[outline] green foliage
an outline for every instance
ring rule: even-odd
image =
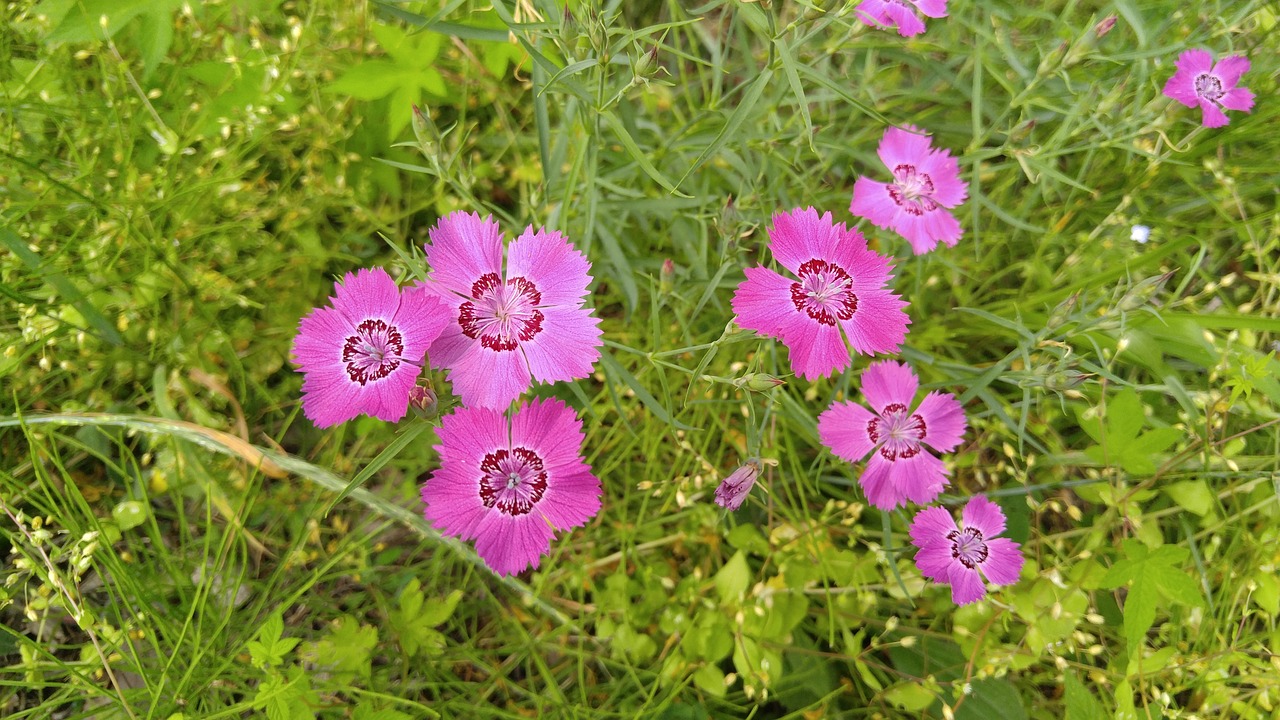
[[[1280,597],[1276,491],[1280,246],[1274,230],[1276,11],[1265,2],[956,4],[913,40],[863,26],[850,3],[510,2],[121,2],[45,0],[12,2],[0,33],[0,379],[10,405],[0,422],[0,578],[0,715],[18,717],[243,717],[397,720],[410,717],[925,718],[1271,717]],[[592,259],[592,299],[610,344],[593,377],[535,391],[559,395],[582,411],[588,460],[606,490],[600,516],[558,539],[536,572],[495,579],[466,544],[442,538],[422,517],[417,487],[439,464],[428,419],[404,428],[366,419],[321,432],[302,418],[289,348],[299,318],[331,294],[335,275],[382,264],[402,279],[436,218],[455,209],[494,214],[512,232],[531,224],[561,230]],[[965,608],[917,572],[906,533],[914,508],[886,514],[867,507],[852,466],[819,445],[813,417],[835,398],[858,399],[863,357],[844,375],[811,383],[792,377],[786,348],[733,328],[729,298],[747,266],[771,263],[766,232],[773,212],[810,203],[844,220],[856,177],[885,178],[875,147],[886,125],[925,127],[957,156],[970,186],[959,247],[916,257],[896,235],[860,223],[873,247],[896,258],[895,289],[911,302],[912,331],[903,353],[927,386],[962,397],[969,422],[944,503],[982,492],[999,501],[1028,561],[1021,582]],[[1177,54],[1190,46],[1249,55],[1257,108],[1213,132],[1159,93]],[[728,514],[709,502],[717,482],[747,458],[762,457],[760,482],[742,509]],[[423,106],[422,135],[403,145],[412,102]],[[1127,240],[1135,223],[1154,227],[1146,246]],[[428,372],[448,412],[446,374]]]
[[[1136,659],[1142,651],[1146,634],[1155,622],[1157,605],[1198,607],[1203,604],[1202,596],[1194,581],[1181,566],[1190,554],[1185,548],[1173,546],[1161,546],[1152,550],[1137,540],[1125,540],[1123,544],[1124,557],[1112,566],[1102,580],[1102,586],[1108,588],[1129,587],[1124,604],[1124,633],[1131,657]]]
[[[1080,425],[1098,445],[1087,448],[1084,453],[1097,463],[1118,465],[1127,472],[1136,475],[1150,475],[1156,472],[1155,454],[1164,451],[1184,436],[1184,432],[1178,428],[1168,427],[1156,428],[1141,434],[1142,427],[1146,424],[1142,402],[1134,390],[1126,389],[1108,399],[1105,409],[1099,408],[1092,414],[1082,409],[1078,414]]]
[[[430,655],[438,654],[446,645],[446,638],[435,629],[448,620],[452,615],[463,595],[462,590],[455,590],[443,599],[426,604],[419,580],[413,578],[400,593],[398,609],[388,616],[389,626],[397,635],[400,646],[408,658],[416,658],[419,654]]]

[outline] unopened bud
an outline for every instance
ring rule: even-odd
[[[1137,283],[1122,297],[1117,306],[1121,311],[1129,311],[1134,310],[1148,303],[1163,287],[1166,282],[1173,276],[1174,272],[1170,271],[1159,276],[1145,279]]]
[[[416,414],[425,419],[433,419],[438,413],[438,398],[433,389],[427,386],[415,385],[410,391],[409,402],[410,406]]]
[[[659,293],[664,296],[671,294],[674,288],[675,266],[671,259],[667,258],[662,262],[659,278]]]
[[[647,80],[655,75],[658,69],[658,46],[654,45],[648,52],[640,52],[633,64],[633,73],[636,81],[647,82]]]
[[[1046,322],[1046,328],[1051,330],[1059,327],[1069,320],[1078,303],[1080,295],[1079,291],[1077,291],[1056,306]]]
[[[721,482],[715,492],[715,503],[731,511],[737,510],[741,505],[754,486],[759,472],[759,461],[751,460],[738,468]]]
[[[1099,39],[1103,37],[1111,31],[1116,24],[1118,19],[1117,15],[1113,14],[1106,17],[1095,26],[1094,31],[1095,37]]]
[[[739,388],[744,388],[756,392],[764,392],[785,384],[784,380],[765,373],[748,373],[739,378],[735,379],[732,383]]]
[[[436,160],[440,142],[440,133],[428,114],[416,105],[412,105],[412,127],[420,150],[427,159]]]

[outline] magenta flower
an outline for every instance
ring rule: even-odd
[[[878,27],[888,28],[896,26],[900,35],[904,37],[911,37],[924,32],[926,28],[924,22],[916,15],[911,6],[930,18],[941,18],[947,15],[946,5],[948,0],[862,0],[856,11],[860,20],[866,24]]]
[[[504,409],[529,387],[533,379],[543,382],[567,381],[588,376],[600,354],[601,336],[599,321],[583,303],[588,291],[590,263],[559,232],[529,229],[509,244],[503,268],[503,234],[491,217],[483,220],[476,214],[456,212],[442,218],[430,234],[426,252],[432,275],[425,285],[449,305],[451,320],[429,350],[433,363],[448,368],[454,391],[467,406]]]
[[[437,448],[442,465],[427,481],[421,491],[426,518],[447,535],[475,541],[476,551],[496,574],[507,576],[539,565],[540,558],[547,554],[556,530],[565,530],[587,523],[600,509],[601,484],[580,456],[583,439],[582,425],[575,413],[556,398],[519,404],[509,421],[502,413],[488,408],[460,407],[442,420]]]
[[[746,268],[746,279],[737,288],[731,304],[741,327],[780,339],[789,349],[793,371],[810,380],[850,366],[849,347],[862,354],[896,352],[904,341],[910,321],[903,309],[908,304],[885,287],[892,276],[890,260],[868,249],[860,232],[833,221],[830,212],[820,216],[812,207],[775,215],[769,235],[771,251],[778,262],[796,276],[795,280],[765,267]]]
[[[906,238],[917,256],[930,251],[940,242],[952,247],[956,245],[963,232],[958,220],[949,210],[964,202],[967,196],[967,183],[959,179],[958,163],[946,149],[932,149],[929,135],[911,125],[904,128],[891,127],[886,131],[878,148],[879,157],[890,170],[894,180],[888,184],[861,177],[856,180],[850,210],[853,215],[866,218],[877,227],[890,229]]]
[[[757,480],[759,469],[759,462],[749,461],[738,468],[722,481],[715,491],[715,503],[731,511],[737,511],[750,492]]]
[[[398,289],[393,279],[381,267],[346,274],[343,282],[335,284],[335,296],[330,298],[330,307],[317,308],[301,320],[293,348],[293,358],[304,376],[302,406],[305,415],[321,428],[344,422],[363,413],[385,421],[399,421],[407,412],[411,393],[420,374],[424,354],[445,326],[444,306],[427,291],[414,288]]]
[[[1239,55],[1226,57],[1214,64],[1213,56],[1206,50],[1194,49],[1184,51],[1176,62],[1177,70],[1164,86],[1163,94],[1188,107],[1200,107],[1202,111],[1202,123],[1204,127],[1215,128],[1227,125],[1229,121],[1222,108],[1247,112],[1253,108],[1255,96],[1250,90],[1237,86],[1242,75],[1250,69],[1250,61]]]
[[[962,528],[957,526],[950,512],[940,507],[928,507],[915,515],[910,530],[911,541],[918,549],[914,561],[923,575],[938,583],[951,585],[953,602],[962,605],[980,600],[986,593],[982,577],[998,586],[1011,585],[1017,581],[1024,561],[1019,544],[1006,538],[994,537],[1005,531],[1005,516],[999,506],[982,496],[974,496],[962,510]]]
[[[836,402],[818,417],[819,439],[837,456],[854,463],[871,454],[859,481],[871,505],[887,511],[910,501],[920,505],[931,502],[948,482],[948,471],[940,459],[926,450],[926,446],[938,452],[950,452],[958,446],[967,426],[962,407],[950,393],[931,392],[912,409],[919,381],[910,366],[890,361],[870,364],[863,376],[863,395],[872,410],[851,402]]]

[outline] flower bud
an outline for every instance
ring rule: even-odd
[[[410,406],[417,415],[425,419],[433,419],[438,413],[438,398],[433,389],[428,386],[416,385],[410,390],[409,402]]]
[[[731,511],[737,510],[753,488],[759,472],[759,461],[751,460],[741,466],[722,481],[715,491],[715,503]]]
[[[739,388],[744,388],[756,392],[764,392],[779,386],[786,384],[784,380],[765,373],[748,373],[739,378],[735,379],[732,383]]]
[[[657,62],[658,56],[658,46],[654,45],[648,52],[643,51],[639,52],[632,66],[634,78],[633,83],[642,82],[646,82],[656,74],[659,67]]]
[[[1080,301],[1080,291],[1077,290],[1069,297],[1058,304],[1049,315],[1049,319],[1045,321],[1044,325],[1046,329],[1053,330],[1058,328],[1071,319],[1071,313],[1075,312],[1076,306]]]
[[[673,262],[669,257],[663,261],[660,272],[659,279],[659,293],[662,295],[668,295],[673,291],[674,285],[675,267]]]
[[[437,161],[440,145],[440,135],[438,129],[428,114],[416,105],[412,105],[412,127],[420,150],[427,159],[433,161]]]
[[[1116,305],[1120,311],[1132,311],[1148,303],[1163,287],[1168,280],[1173,276],[1174,272],[1170,271],[1159,276],[1144,279],[1131,287]]]

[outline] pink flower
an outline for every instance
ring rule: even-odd
[[[838,456],[854,463],[872,453],[859,481],[871,505],[886,510],[905,504],[906,499],[918,504],[930,503],[948,482],[948,472],[940,459],[927,451],[925,446],[939,452],[950,452],[958,446],[966,428],[964,413],[958,401],[949,393],[931,392],[912,410],[919,380],[909,366],[891,361],[870,364],[863,376],[863,394],[871,410],[851,402],[836,402],[818,417],[819,440]]]
[[[914,7],[926,16],[933,18],[941,18],[947,15],[946,6],[948,0],[863,0],[856,11],[860,20],[866,24],[885,28],[897,26],[899,34],[904,37],[915,36],[925,31],[925,24],[915,13],[910,6]]]
[[[519,404],[509,420],[500,412],[488,408],[460,407],[442,420],[437,448],[442,466],[427,481],[421,491],[426,518],[447,535],[476,541],[476,551],[496,574],[507,576],[539,565],[540,558],[548,553],[555,531],[583,525],[600,510],[601,484],[581,458],[582,425],[575,413],[556,398]]]
[[[917,256],[930,251],[940,242],[952,247],[956,245],[963,231],[956,217],[948,210],[964,202],[967,196],[967,183],[959,179],[958,163],[947,150],[933,150],[928,134],[912,126],[904,128],[891,127],[885,133],[878,149],[879,157],[890,170],[894,180],[886,185],[863,176],[856,179],[850,211],[853,215],[866,218],[877,227],[890,229],[906,238]]]
[[[411,393],[420,373],[424,354],[445,325],[444,306],[426,290],[410,288],[401,291],[384,269],[374,268],[346,274],[343,282],[335,285],[335,296],[330,298],[330,307],[317,308],[301,320],[293,348],[294,359],[303,375],[303,413],[321,428],[348,421],[362,413],[387,421],[399,421],[407,412]]]
[[[737,469],[722,481],[715,491],[715,503],[731,511],[735,511],[739,508],[754,486],[759,472],[759,463],[755,461],[749,461]]]
[[[987,593],[982,578],[1000,586],[1016,583],[1024,561],[1019,544],[1008,539],[995,537],[1005,530],[1005,516],[999,506],[982,496],[974,496],[962,510],[962,527],[957,527],[950,512],[940,507],[928,507],[915,515],[910,530],[911,542],[919,549],[914,560],[922,574],[938,583],[951,585],[953,602],[961,606],[979,600]]]
[[[425,255],[432,270],[427,286],[449,305],[450,323],[429,350],[433,363],[448,368],[454,391],[467,406],[504,409],[530,386],[533,379],[543,382],[567,381],[588,376],[600,354],[601,336],[599,321],[583,303],[588,291],[590,263],[559,232],[528,228],[506,249],[506,262],[503,268],[503,234],[491,217],[483,220],[476,214],[456,212],[442,218],[431,232]]]
[[[776,260],[799,279],[794,279],[763,267],[746,268],[746,280],[738,286],[731,303],[740,326],[780,339],[789,348],[792,370],[810,380],[850,366],[849,347],[862,354],[896,352],[904,341],[910,321],[903,309],[908,304],[884,287],[892,277],[890,260],[868,249],[865,240],[858,231],[833,222],[830,212],[820,216],[812,207],[775,215],[769,235],[771,250]]]
[[[1195,49],[1184,51],[1176,62],[1177,70],[1164,86],[1163,94],[1188,107],[1201,107],[1203,126],[1213,128],[1225,126],[1230,122],[1222,108],[1249,112],[1254,104],[1254,93],[1244,87],[1237,87],[1240,77],[1251,68],[1249,60],[1242,56],[1229,56],[1214,64],[1213,57],[1207,50]]]

